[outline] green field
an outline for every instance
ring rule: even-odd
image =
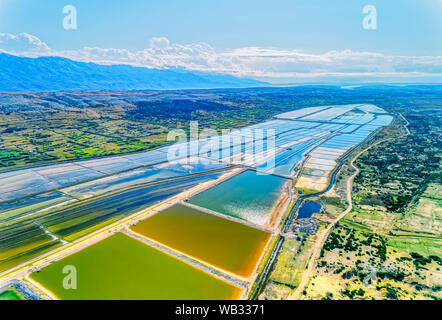
[[[248,277],[252,274],[271,235],[268,232],[210,214],[206,213],[181,205],[175,205],[139,223],[130,229],[136,232],[184,253],[207,262],[211,264],[244,277]]]
[[[53,233],[67,241],[73,241],[127,216],[146,208],[206,181],[217,178],[221,173],[214,172],[195,176],[186,177],[172,181],[165,181],[150,185],[140,185],[116,192],[112,192],[96,198],[81,201],[51,210],[41,212],[37,210],[32,215],[27,212],[21,217],[15,218],[11,221],[0,222],[0,272],[16,266],[33,258],[53,249],[62,244],[61,241],[55,240],[34,223],[37,221],[49,229]],[[32,212],[37,205],[32,204],[30,209],[24,206],[19,210]],[[12,209],[13,205],[2,205],[7,209]],[[4,211],[0,216],[1,221],[3,214],[9,214],[10,211]],[[45,194],[38,197],[45,198]],[[34,202],[33,198],[27,202]]]
[[[38,272],[31,274],[31,278],[40,283],[60,299],[67,300],[121,300],[157,300],[180,299],[189,300],[238,299],[241,293],[241,289],[217,278],[173,257],[122,234],[118,233],[98,243],[64,259],[54,263]],[[63,279],[67,275],[63,273],[63,268],[68,265],[75,266],[77,273],[77,290],[67,290],[63,288]]]
[[[27,300],[15,289],[8,289],[0,293],[0,300]]]

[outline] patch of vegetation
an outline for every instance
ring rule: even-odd
[[[360,296],[358,297],[362,297],[365,295],[365,291],[361,288],[357,289],[353,289],[353,290],[346,289],[341,291],[342,296],[347,297],[351,299],[355,299],[353,298]]]

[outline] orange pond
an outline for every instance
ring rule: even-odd
[[[175,205],[139,223],[130,229],[135,232],[188,255],[240,276],[248,278],[253,272],[271,235],[271,233],[194,209],[183,205]]]

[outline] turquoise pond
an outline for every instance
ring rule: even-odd
[[[284,185],[288,182],[288,179],[256,172],[251,170],[248,170],[191,198],[188,202],[195,205],[214,211],[262,225],[267,223],[271,213],[272,209],[282,194]]]

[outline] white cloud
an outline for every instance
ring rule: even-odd
[[[107,64],[127,64],[152,68],[181,68],[193,70],[224,73],[278,83],[326,81],[331,79],[369,81],[377,78],[392,81],[415,81],[421,79],[442,79],[442,56],[391,56],[373,52],[358,52],[350,50],[338,51],[331,51],[321,54],[312,54],[296,50],[284,50],[276,48],[251,47],[239,48],[223,52],[216,52],[209,44],[199,43],[184,45],[170,42],[168,38],[162,37],[152,38],[148,48],[138,51],[131,51],[123,49],[87,47],[78,50],[58,51],[53,51],[37,37],[23,33],[16,36],[9,34],[0,34],[0,49],[14,54],[32,57],[54,55],[69,58],[74,60]]]
[[[46,53],[50,51],[49,47],[43,42],[38,38],[29,34],[25,33],[21,33],[17,35],[14,35],[6,33],[0,33],[0,47],[3,51],[12,52],[33,52]]]

